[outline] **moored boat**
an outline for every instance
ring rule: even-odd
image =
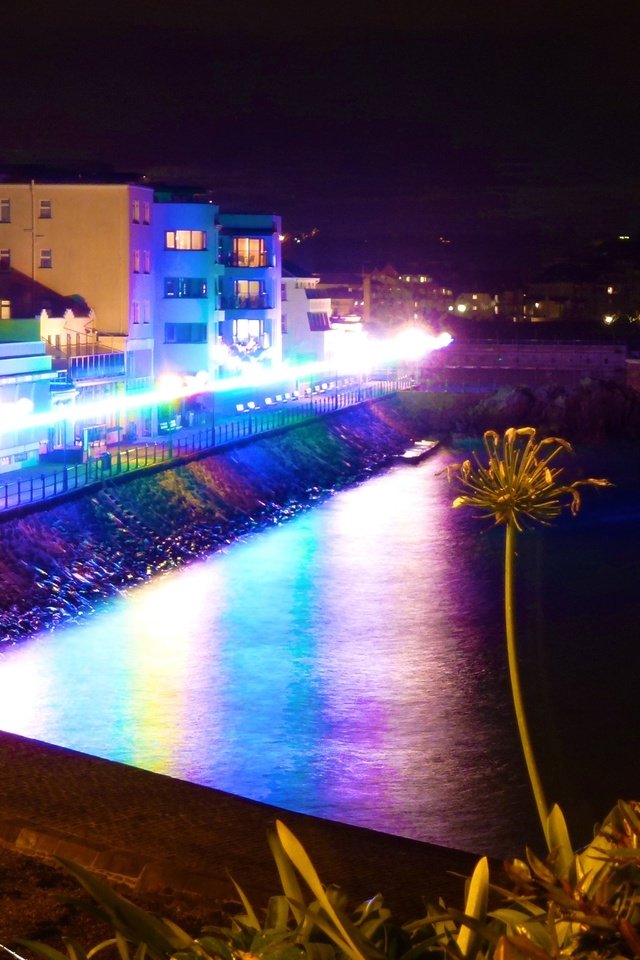
[[[395,458],[397,462],[408,463],[414,465],[421,462],[438,448],[440,441],[436,439],[426,439],[414,442],[411,447],[408,448]]]

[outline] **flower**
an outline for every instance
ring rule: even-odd
[[[494,430],[484,432],[483,440],[488,459],[488,466],[483,466],[474,454],[475,464],[468,460],[449,466],[447,472],[450,480],[454,475],[465,492],[453,501],[453,507],[472,506],[482,509],[481,518],[493,518],[496,525],[508,524],[521,533],[527,520],[547,524],[561,513],[563,507],[568,506],[574,516],[580,508],[581,498],[578,488],[585,485],[604,487],[613,485],[607,480],[590,478],[567,484],[557,482],[564,468],[551,466],[552,461],[563,451],[573,453],[572,445],[562,438],[552,437],[537,440],[535,427],[508,428],[501,438]]]

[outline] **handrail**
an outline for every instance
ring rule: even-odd
[[[0,515],[64,496],[74,491],[123,475],[165,463],[169,463],[192,454],[215,450],[248,438],[267,434],[408,388],[414,383],[409,377],[386,381],[366,382],[306,398],[291,400],[276,409],[266,408],[257,412],[252,410],[214,425],[179,436],[175,433],[167,435],[167,440],[122,446],[93,458],[52,471],[0,483]]]

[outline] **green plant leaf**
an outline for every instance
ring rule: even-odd
[[[558,876],[563,879],[567,877],[574,863],[575,857],[571,844],[564,816],[559,806],[554,804],[548,816],[545,833],[548,847],[558,871]]]
[[[304,907],[300,908],[297,904],[304,904],[305,900],[293,866],[292,862],[285,852],[282,843],[276,830],[270,828],[267,833],[268,842],[278,871],[284,894],[290,901],[293,914],[298,924],[302,922],[304,915]]]
[[[232,877],[231,879],[233,884],[245,910],[244,918],[240,917],[235,918],[236,922],[242,922],[243,919],[246,919],[246,925],[250,928],[257,931],[261,931],[262,928],[250,902],[242,889]]]
[[[483,857],[477,863],[471,878],[464,911],[466,916],[479,921],[484,920],[488,901],[489,883],[489,867],[487,857]],[[464,921],[456,940],[457,947],[463,957],[469,957],[473,955],[478,940],[477,931]]]
[[[312,863],[303,846],[294,835],[281,821],[277,820],[276,827],[283,849],[305,881],[332,922],[325,931],[340,947],[346,954],[356,960],[363,960],[363,954],[347,931],[345,924],[337,913],[326,894],[324,888]],[[318,919],[314,916],[314,921],[318,924]]]
[[[43,957],[46,960],[68,960],[68,956],[54,948],[42,943],[25,939],[17,939],[12,942],[18,946],[24,947]]]
[[[111,924],[114,930],[119,932],[135,943],[144,942],[153,957],[162,960],[179,950],[192,946],[193,942],[191,937],[179,935],[164,922],[138,907],[112,889],[107,883],[74,862],[61,858],[56,858],[76,879],[85,890],[100,906],[104,916]]]

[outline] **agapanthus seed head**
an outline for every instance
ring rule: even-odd
[[[574,516],[580,508],[581,498],[578,488],[584,486],[611,487],[609,480],[591,478],[567,484],[558,482],[564,468],[550,465],[560,452],[573,453],[572,445],[562,438],[548,437],[538,440],[534,427],[508,428],[502,436],[492,430],[484,432],[483,441],[488,461],[484,466],[474,454],[475,463],[468,459],[459,464],[450,465],[447,469],[448,477],[457,481],[463,492],[453,500],[453,507],[470,506],[480,510],[479,517],[491,519],[498,525],[510,524],[519,532],[530,522],[547,524],[559,515],[566,505]]]

